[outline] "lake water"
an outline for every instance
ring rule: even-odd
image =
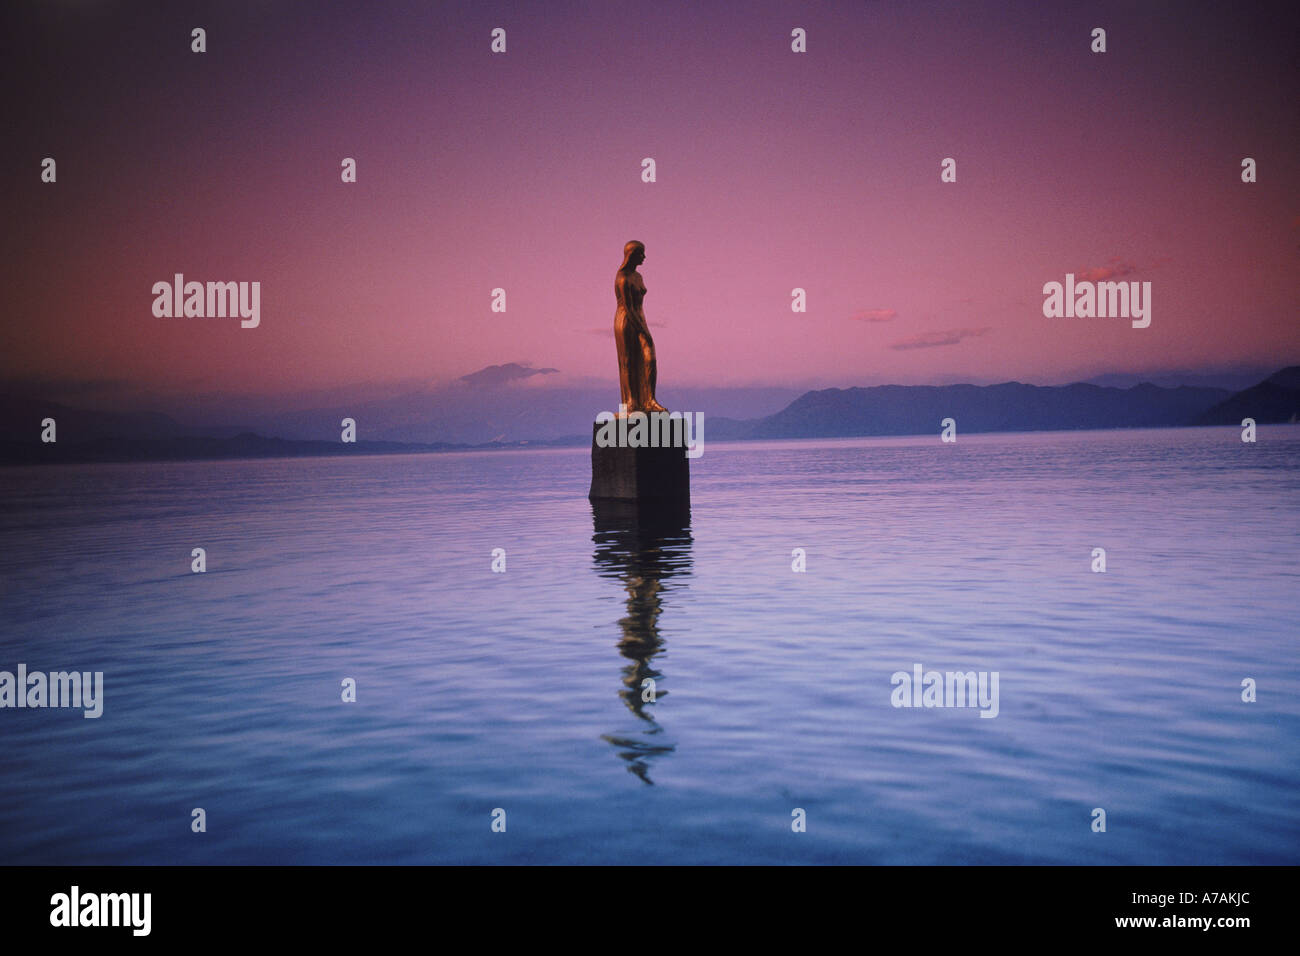
[[[1274,425],[1243,445],[1235,428],[962,436],[951,446],[935,437],[713,444],[692,464],[693,510],[688,528],[592,512],[587,449],[310,459],[0,469],[0,669],[103,671],[104,715],[86,720],[79,709],[0,709],[0,859],[7,863],[1079,863],[1170,864],[1300,863],[1300,428]],[[924,670],[999,673],[998,716],[984,719],[977,708],[893,707],[891,674]],[[206,548],[207,573],[190,572],[192,548]],[[202,807],[208,830],[191,833],[191,810]],[[506,573],[492,572],[492,549],[505,548]],[[1242,702],[1242,679],[1256,681],[1258,701]],[[1106,833],[1092,832],[1093,808],[1106,810]],[[356,703],[341,701],[343,679],[356,680]],[[1091,571],[1096,547],[1106,548],[1106,573]],[[806,572],[792,571],[793,549],[806,550]],[[494,809],[505,810],[506,832],[492,832]],[[806,833],[792,831],[795,808],[806,813]]]

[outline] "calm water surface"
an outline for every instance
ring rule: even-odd
[[[712,444],[694,464],[691,521],[653,525],[593,509],[585,497],[591,469],[587,449],[324,459],[0,469],[0,669],[104,671],[104,716],[88,721],[79,710],[0,709],[0,859],[8,863],[1106,863],[1155,864],[1300,863],[1300,624],[1300,429],[1276,425],[1245,446],[1234,428],[962,436],[955,446],[930,438]],[[890,675],[919,663],[926,669],[999,672],[1001,710],[893,708]],[[207,549],[208,573],[190,573],[192,548]],[[207,833],[190,832],[192,808],[207,810]],[[1107,810],[1107,833],[1090,832],[1093,807]],[[1090,571],[1094,547],[1107,549],[1107,573]],[[492,549],[506,549],[507,573],[491,573]],[[791,833],[793,808],[807,811],[807,833]],[[1241,702],[1244,677],[1258,682],[1258,702]],[[345,677],[357,680],[357,703],[340,701]],[[792,572],[792,549],[806,549],[807,573]],[[506,810],[507,832],[491,832],[492,809]]]

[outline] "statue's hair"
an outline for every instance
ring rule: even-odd
[[[631,256],[634,251],[638,249],[644,250],[644,243],[637,240],[630,240],[625,244],[623,261],[619,271],[623,271],[628,268]]]

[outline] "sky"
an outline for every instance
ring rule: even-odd
[[[447,382],[486,366],[511,362],[557,369],[545,382],[617,381],[613,281],[627,239],[647,244],[645,311],[657,344],[661,386],[835,386],[1010,381],[1057,384],[1109,373],[1300,364],[1300,147],[1296,18],[1285,6],[1170,3],[618,3],[158,3],[58,0],[4,5],[4,149],[0,164],[4,218],[0,382],[44,383],[71,392],[300,394]],[[1069,273],[1151,283],[1151,327],[1136,330],[1125,318],[1045,318],[1042,286]],[[260,326],[241,329],[238,319],[154,317],[152,286],[180,272],[190,281],[260,281]],[[1242,158],[1256,159],[1258,182],[1241,182]],[[340,181],[343,158],[356,158],[357,182]],[[1106,29],[1106,53],[1091,52],[1093,27]],[[206,30],[206,53],[191,52],[192,28]],[[56,159],[57,182],[41,182],[43,158]],[[939,180],[944,158],[956,159],[956,183]],[[807,312],[791,311],[792,289],[806,289]],[[506,53],[490,52],[495,27],[506,29]],[[793,28],[805,29],[807,53],[791,51]],[[493,289],[506,289],[506,312],[492,312]],[[655,159],[656,182],[642,182],[643,158]]]

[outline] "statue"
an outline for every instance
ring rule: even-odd
[[[671,414],[656,400],[657,366],[654,346],[642,305],[646,289],[637,267],[645,261],[645,245],[636,240],[625,243],[623,263],[616,274],[615,291],[617,305],[614,328],[619,365],[621,402],[618,416],[603,411],[592,424],[592,480],[588,496],[593,502],[609,500],[632,503],[649,517],[679,517],[689,525],[689,461],[703,452],[702,413],[696,413],[698,441],[691,442],[690,414]]]
[[[656,400],[657,366],[653,340],[642,308],[646,287],[637,267],[646,259],[644,243],[635,240],[625,243],[623,263],[616,274],[615,289],[617,305],[614,326],[620,374],[621,412],[667,412]]]

